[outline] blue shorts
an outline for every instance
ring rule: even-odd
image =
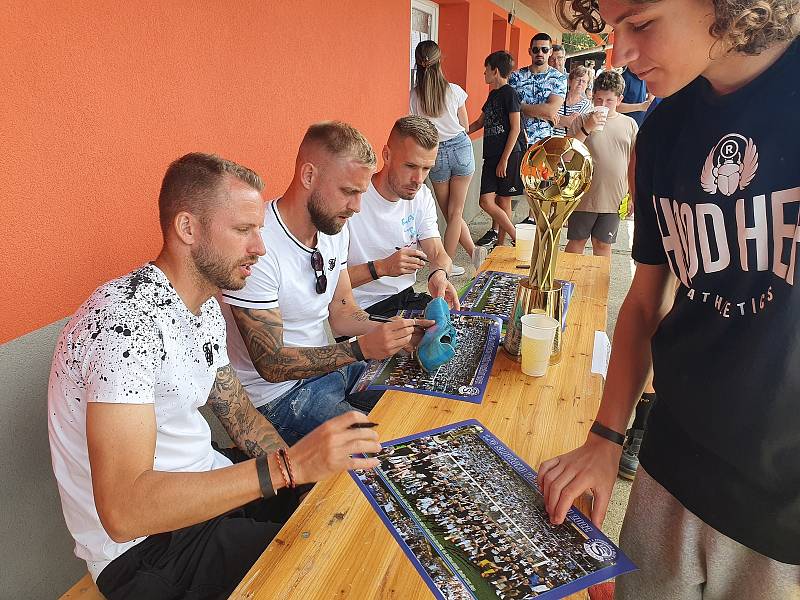
[[[472,143],[466,133],[462,132],[452,139],[439,143],[436,161],[429,175],[432,182],[441,183],[457,176],[471,176],[475,170],[475,166]]]

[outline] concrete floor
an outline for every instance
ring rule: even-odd
[[[612,267],[608,303],[608,318],[607,333],[612,340],[619,310],[630,286],[634,269],[630,254],[633,235],[633,221],[626,221],[621,224],[617,241],[612,250]],[[603,529],[609,538],[618,543],[619,533],[630,493],[631,483],[618,477]],[[474,270],[466,253],[460,248],[455,262],[466,269],[464,276],[452,278],[454,285],[458,289],[468,282],[474,275]],[[484,234],[490,224],[488,216],[481,211],[469,224],[473,239],[477,239]],[[514,222],[518,222],[527,214],[527,205],[520,197],[519,201],[515,201]],[[418,278],[420,290],[424,290],[427,272],[420,272]],[[562,249],[566,242],[565,234],[562,234]],[[587,247],[587,253],[592,251]]]

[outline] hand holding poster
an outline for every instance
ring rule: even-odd
[[[536,473],[476,420],[470,420],[385,443],[383,451],[377,455],[382,465],[373,471],[350,473],[437,598],[470,600],[501,599],[560,598],[635,568],[628,558],[573,506],[564,523],[556,526],[549,524],[542,495],[536,486]]]

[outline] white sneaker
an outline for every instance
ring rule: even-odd
[[[486,259],[488,255],[488,248],[483,246],[475,246],[474,250],[471,257],[472,264],[477,271]]]
[[[452,267],[450,275],[453,276],[460,276],[465,274],[465,270],[463,267],[456,265],[452,265]]]

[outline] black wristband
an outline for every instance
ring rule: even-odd
[[[368,269],[371,275],[373,280],[378,280],[379,276],[375,267],[375,265],[373,261],[368,261],[367,263]]]
[[[585,129],[583,125],[581,125],[580,128],[583,134],[588,137],[590,134],[590,132],[589,132]]]
[[[445,273],[445,277],[447,278],[447,273],[445,269],[443,268],[436,268],[438,269],[434,269],[429,275],[427,281],[430,282],[430,281],[433,276],[437,271],[441,271]]]
[[[624,446],[625,436],[603,425],[597,421],[595,421],[590,428],[590,432],[595,434],[607,440],[622,446]]]
[[[256,467],[260,489],[261,489],[262,497],[265,499],[273,497],[276,493],[271,481],[268,459],[269,455],[266,454],[256,458]]]
[[[353,337],[348,340],[353,354],[357,361],[365,361],[366,359],[360,347],[357,337]]]

